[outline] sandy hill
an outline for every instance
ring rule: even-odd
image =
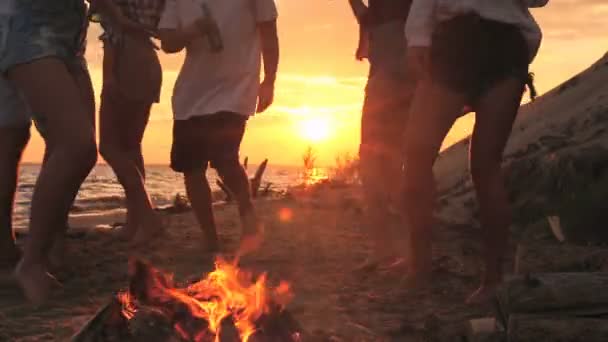
[[[604,172],[608,164],[608,61],[608,53],[586,70],[540,97],[534,102],[522,106],[505,154],[505,163],[511,195],[516,207],[516,221],[524,225],[549,214],[562,214],[567,217],[572,209],[576,209],[579,217],[589,217],[583,210],[596,208],[600,198],[608,193],[601,185],[605,182]],[[469,222],[475,215],[475,203],[467,167],[468,137],[443,152],[436,165],[436,175],[444,204],[458,198],[464,199],[464,210],[450,210],[446,219],[458,222]],[[572,203],[585,204],[583,208],[573,208]]]

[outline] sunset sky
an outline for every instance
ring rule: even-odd
[[[301,155],[308,145],[313,145],[319,156],[319,164],[332,165],[336,156],[356,152],[358,147],[360,110],[368,63],[355,61],[353,56],[357,40],[357,27],[349,9],[347,0],[279,0],[281,56],[280,74],[278,78],[275,104],[269,111],[251,119],[241,153],[255,163],[267,157],[274,164],[299,165]],[[582,70],[601,57],[608,49],[608,0],[550,0],[548,7],[533,11],[545,34],[541,51],[531,69],[536,73],[537,87],[541,94]],[[164,70],[164,81],[161,102],[154,107],[144,142],[144,155],[149,164],[167,164],[171,142],[171,112],[170,99],[174,82],[183,57],[160,55]],[[87,57],[97,96],[100,91],[102,50],[97,38],[100,29],[95,26],[90,29]],[[26,152],[25,162],[40,162],[44,145],[39,137],[35,136]],[[473,119],[465,116],[454,128],[445,144],[460,139],[469,132]]]

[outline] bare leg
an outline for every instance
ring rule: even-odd
[[[367,211],[366,216],[366,223],[368,232],[372,245],[372,256],[361,266],[357,269],[361,271],[370,271],[380,266],[381,262],[390,264],[395,262],[401,254],[396,244],[395,237],[391,228],[393,223],[389,207],[392,202],[392,198],[391,194],[394,193],[394,184],[390,185],[388,181],[393,181],[401,178],[401,163],[391,159],[387,150],[383,154],[379,151],[366,151],[366,147],[362,145],[362,150],[360,154],[361,166],[361,175]]]
[[[122,119],[129,116],[136,108],[126,101],[122,101],[118,91],[110,88],[104,94],[101,105],[100,116],[100,152],[113,169],[119,181],[125,190],[130,221],[126,231],[127,237],[134,238],[136,243],[144,243],[158,235],[162,230],[162,225],[160,219],[155,211],[145,188],[143,179],[136,164],[131,158],[129,151],[125,147],[121,138],[126,132],[121,131],[129,127],[122,126]]]
[[[36,303],[44,301],[50,293],[54,280],[47,270],[48,254],[58,233],[56,223],[62,221],[65,213],[69,211],[73,189],[80,186],[94,165],[97,157],[94,135],[94,126],[87,115],[87,110],[81,99],[78,86],[64,64],[60,60],[53,58],[44,58],[31,63],[18,66],[9,71],[9,79],[24,93],[29,104],[34,112],[43,114],[46,119],[46,138],[53,147],[40,172],[32,200],[30,226],[30,235],[26,245],[23,258],[16,271],[17,278],[29,300]]]
[[[66,196],[66,200],[70,203],[65,207],[69,210],[62,215],[62,220],[57,223],[58,233],[52,248],[49,254],[49,266],[51,270],[59,269],[63,266],[66,252],[67,245],[65,235],[69,227],[68,221],[70,210],[79,191],[80,186],[74,186],[71,190],[71,196]],[[90,122],[95,128],[95,95],[89,73],[84,65],[75,65],[70,65],[70,72],[76,82]],[[45,164],[53,148],[48,140],[43,162]]]
[[[13,268],[19,260],[21,254],[16,245],[15,237],[12,225],[12,221],[13,207],[17,186],[19,162],[30,137],[29,125],[23,126],[0,128],[0,157],[4,158],[0,163],[0,268],[8,267]]]
[[[459,114],[465,103],[465,97],[425,78],[420,84],[416,92],[410,113],[410,120],[406,131],[404,189],[404,197],[405,215],[410,225],[410,264],[412,276],[423,281],[429,277],[432,270],[432,240],[433,212],[435,200],[435,185],[433,171],[433,166],[443,141],[453,123]]]
[[[240,256],[250,253],[258,249],[262,243],[263,227],[260,222],[254,209],[253,202],[251,196],[251,190],[249,180],[246,171],[240,163],[238,157],[219,161],[215,161],[215,167],[223,181],[234,194],[238,207],[243,229],[243,234],[238,254]]]
[[[128,117],[126,119],[125,125],[128,129],[125,128],[125,132],[123,132],[123,141],[126,148],[129,152],[130,157],[144,180],[145,182],[146,172],[142,149],[142,143],[145,131],[148,124],[151,111],[151,104],[142,103],[137,106],[135,111]]]
[[[524,86],[521,80],[510,78],[496,85],[484,95],[479,104],[472,140],[470,154],[471,171],[480,207],[480,219],[483,229],[484,257],[485,269],[482,279],[480,289],[472,295],[468,302],[480,302],[486,300],[500,283],[503,275],[502,262],[508,245],[509,229],[511,222],[511,210],[501,168],[503,152],[511,132],[520,104]]]
[[[219,244],[214,216],[212,206],[211,189],[205,174],[206,169],[202,169],[186,172],[184,175],[185,184],[187,195],[191,203],[193,210],[205,237],[206,249],[212,252],[215,252],[219,250]]]

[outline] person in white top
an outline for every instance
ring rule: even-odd
[[[187,193],[205,236],[207,247],[214,251],[218,249],[218,239],[212,211],[210,187],[205,175],[209,163],[215,169],[228,187],[233,192],[238,203],[244,232],[240,252],[245,253],[259,246],[262,230],[253,207],[247,174],[239,162],[239,151],[248,118],[256,112],[261,113],[272,104],[279,57],[279,46],[277,32],[277,9],[274,0],[228,0],[216,1],[194,0],[167,0],[166,7],[160,21],[159,28],[162,49],[172,54],[186,48],[186,57],[175,86],[172,99],[174,119],[171,167],[176,171],[184,174]],[[262,56],[264,64],[264,80],[260,82]]]
[[[476,112],[476,120],[470,146],[470,168],[480,207],[480,220],[483,227],[484,257],[485,268],[480,288],[468,299],[470,303],[486,301],[502,280],[502,259],[506,252],[511,215],[511,210],[501,171],[502,154],[509,137],[526,85],[531,83],[528,69],[540,46],[541,33],[528,8],[546,5],[547,0],[514,0],[494,1],[472,0],[414,0],[406,26],[408,45],[407,67],[418,76],[420,82],[411,108],[406,139],[406,166],[404,174],[404,206],[411,228],[411,262],[412,280],[419,285],[429,280],[432,267],[431,234],[435,196],[435,188],[432,168],[446,134],[465,107]]]

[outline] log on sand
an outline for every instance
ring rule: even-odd
[[[267,168],[268,163],[268,159],[265,159],[258,167],[255,174],[253,178],[250,179],[250,190],[253,197],[257,199],[262,182],[263,176]],[[221,180],[217,180],[216,184],[219,186],[226,195],[226,202],[231,202],[235,198],[234,194],[225,183]],[[243,166],[246,170],[248,166],[248,158],[245,158]],[[264,190],[269,191],[270,186]]]
[[[531,313],[556,314],[583,317],[588,317],[608,315],[608,272],[598,272],[594,273],[552,273],[520,276],[506,283],[504,287],[497,293],[500,311],[503,316],[503,321],[508,321],[509,316],[514,314]]]
[[[608,341],[608,320],[595,318],[583,318],[560,316],[526,315],[513,315],[509,318],[508,331],[508,342],[536,342],[540,341],[565,342],[599,342]]]
[[[254,198],[258,197],[258,193],[261,185],[263,174],[264,174],[268,164],[268,159],[265,159],[259,166],[254,176],[251,180],[251,191],[252,195]]]

